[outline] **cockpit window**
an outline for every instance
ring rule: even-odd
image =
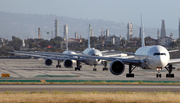
[[[92,54],[92,56],[95,56],[95,54]]]
[[[92,56],[100,56],[98,55],[92,54]]]
[[[154,53],[154,55],[167,55],[164,53]]]

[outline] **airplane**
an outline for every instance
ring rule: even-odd
[[[108,61],[112,61],[110,64],[109,68],[111,73],[115,75],[120,75],[124,72],[125,68],[125,65],[129,65],[129,73],[126,74],[126,77],[134,77],[133,70],[134,70],[138,67],[140,67],[143,69],[156,69],[158,73],[156,75],[157,78],[161,78],[161,74],[160,72],[164,67],[168,72],[168,74],[166,74],[166,77],[170,77],[173,78],[174,76],[174,74],[172,74],[173,64],[180,63],[180,59],[170,59],[170,57],[169,52],[173,52],[174,51],[169,51],[164,47],[160,45],[149,46],[145,46],[144,41],[144,34],[142,15],[141,16],[141,35],[142,43],[141,41],[142,47],[138,48],[135,53],[131,53],[129,54],[134,55],[134,59],[130,59],[118,57],[106,57],[102,56],[100,51],[96,50],[98,51],[92,50],[95,52],[89,52],[93,49],[89,48],[87,48],[84,52],[85,55],[72,54],[54,53],[46,53],[46,56],[53,56],[57,58],[61,57],[63,55],[74,57],[77,57],[75,58],[69,58],[69,63],[70,65],[72,60],[76,60],[78,65],[79,60],[80,61],[85,61],[83,60],[90,61],[93,63],[97,63],[102,60]],[[89,53],[90,53],[90,55],[86,55]],[[77,64],[77,68],[79,68],[78,66]],[[28,53],[25,54],[29,55]],[[15,52],[14,54],[16,54]]]

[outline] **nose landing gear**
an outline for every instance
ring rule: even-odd
[[[159,72],[163,69],[161,67],[159,68],[160,67],[157,68],[158,74],[156,74],[157,79],[158,78],[161,78],[161,73]]]

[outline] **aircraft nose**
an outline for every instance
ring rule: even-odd
[[[165,67],[168,63],[168,58],[167,60],[166,56],[159,56],[158,60],[157,61],[157,65],[158,63],[159,67]]]

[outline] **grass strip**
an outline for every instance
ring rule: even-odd
[[[118,103],[116,102],[125,103],[168,103],[172,102],[175,103],[179,103],[180,101],[180,92],[176,93],[172,92],[121,92],[123,91],[115,92],[101,92],[95,91],[89,92],[77,91],[73,92],[61,91],[55,91],[49,92],[44,90],[44,91],[31,92],[27,91],[17,92],[12,92],[8,91],[0,93],[0,98],[1,96],[0,102],[32,102],[51,103],[63,103],[61,102],[70,103],[68,102],[73,103],[102,103],[100,102],[107,103]]]

